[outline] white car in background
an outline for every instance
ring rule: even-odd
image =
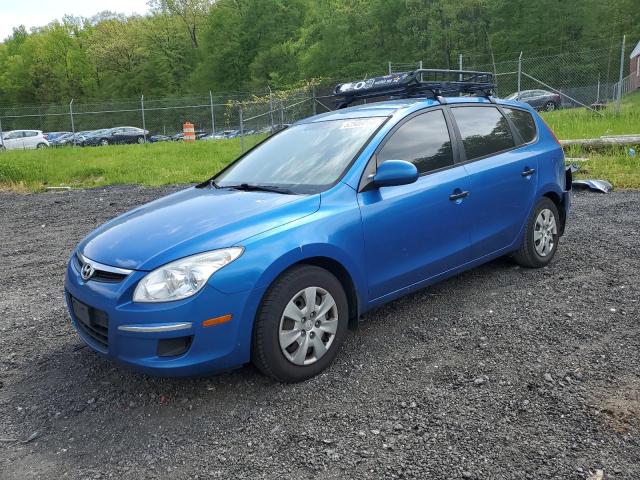
[[[12,130],[14,131],[3,132],[2,136],[0,139],[0,147],[7,150],[24,149],[31,149],[48,147],[49,143],[40,130]]]

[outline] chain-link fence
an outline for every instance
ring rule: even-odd
[[[562,108],[587,107],[597,111],[604,104],[619,100],[620,96],[630,91],[630,82],[624,77],[628,75],[629,55],[635,44],[622,41],[597,49],[577,49],[553,54],[531,55],[526,52],[517,52],[511,59],[503,57],[498,62],[489,55],[462,54],[458,56],[458,66],[462,69],[494,72],[495,76],[497,96],[502,98],[517,95],[524,101],[535,103],[535,108]],[[407,63],[388,63],[388,72],[405,71],[423,67],[422,61]],[[542,97],[542,90],[559,96],[560,100],[533,100],[536,91],[538,97]]]
[[[140,99],[86,103],[75,103],[72,99],[67,105],[46,105],[20,106],[0,108],[0,135],[12,130],[39,130],[50,133],[69,132],[63,145],[81,146],[89,133],[103,135],[105,130],[117,127],[135,127],[144,132],[143,137],[132,139],[148,142],[182,140],[183,127],[186,122],[193,124],[197,140],[239,138],[242,151],[246,150],[268,135],[302,118],[312,115],[317,112],[313,87],[281,91],[266,91],[247,93],[212,94],[158,99],[148,99],[141,95]],[[51,145],[58,146],[53,140]]]
[[[126,126],[136,127],[145,131],[144,137],[136,140],[147,142],[182,140],[183,124],[188,122],[194,125],[195,135],[197,140],[239,138],[241,152],[245,151],[270,134],[296,121],[314,114],[329,111],[335,108],[331,85],[326,84],[282,91],[263,90],[259,92],[218,94],[211,92],[201,95],[152,99],[142,96],[138,99],[87,103],[76,103],[72,100],[66,105],[47,105],[19,106],[0,108],[0,133],[12,130],[41,130],[45,132],[71,132],[67,145],[81,144],[86,132]],[[482,56],[463,54],[458,56],[458,67],[469,70],[493,71],[495,75],[496,95],[504,98],[516,93],[526,102],[525,93],[544,90],[561,98],[553,103],[554,108],[588,107],[597,111],[601,105],[616,100],[631,88],[628,79],[618,80],[628,73],[628,57],[633,45],[627,44],[610,45],[606,48],[565,52],[552,55],[528,55],[523,52],[510,59],[495,61],[492,57]],[[377,74],[435,67],[417,61],[406,63],[390,63],[381,66]],[[535,107],[546,108],[550,106],[543,103]]]

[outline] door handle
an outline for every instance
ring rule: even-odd
[[[522,173],[521,175],[524,177],[530,176],[535,173],[536,170],[532,168],[528,168],[528,166]]]
[[[449,196],[449,200],[454,201],[465,198],[468,196],[469,196],[469,191],[462,191],[458,193],[453,193]]]

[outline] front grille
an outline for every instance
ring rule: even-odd
[[[117,283],[125,279],[128,276],[125,274],[107,271],[105,270],[95,269],[91,280],[106,282]],[[83,264],[82,260],[75,254],[74,259],[75,265],[79,272],[81,271]]]
[[[85,335],[89,337],[100,347],[108,350],[108,315],[103,311],[89,306],[79,301],[71,296],[71,309],[75,322],[78,327]]]

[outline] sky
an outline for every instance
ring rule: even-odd
[[[102,1],[88,0],[0,0],[0,42],[11,34],[14,26],[24,25],[28,28],[36,26],[43,26],[56,19],[60,19],[66,14],[85,17],[90,17],[102,11],[107,10],[118,13],[131,14],[137,13],[142,14],[149,10],[146,0],[106,0]]]

